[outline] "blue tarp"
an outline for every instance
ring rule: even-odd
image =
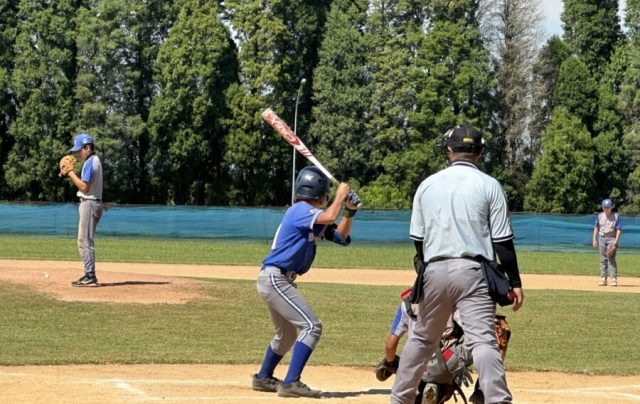
[[[233,208],[178,206],[114,205],[104,215],[98,229],[99,236],[197,238],[271,240],[286,208]],[[590,246],[595,215],[559,215],[513,214],[512,218],[517,248],[549,250],[561,250],[584,249]],[[0,203],[0,233],[12,233],[34,235],[56,235],[66,237],[75,237],[78,217],[77,204],[9,203]],[[352,231],[353,240],[375,242],[408,242],[410,210],[364,210],[358,213]],[[640,218],[622,216],[624,228],[621,247],[640,248]]]

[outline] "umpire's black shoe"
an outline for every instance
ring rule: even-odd
[[[91,277],[86,275],[76,281],[72,281],[72,286],[81,287],[91,287],[98,286],[98,282],[96,277],[95,276]]]
[[[257,391],[272,392],[277,392],[277,386],[280,382],[280,380],[274,377],[267,377],[259,379],[257,374],[254,374],[252,378],[252,389]]]

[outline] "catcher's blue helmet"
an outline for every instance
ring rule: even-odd
[[[325,195],[329,193],[330,186],[328,178],[323,174],[321,170],[316,167],[310,166],[302,169],[299,173],[297,177],[294,190],[296,200],[320,200]]]

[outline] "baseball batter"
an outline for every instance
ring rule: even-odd
[[[321,398],[321,392],[310,388],[300,380],[302,372],[321,336],[322,325],[317,315],[294,283],[295,279],[309,270],[315,257],[318,240],[325,239],[344,246],[349,244],[352,221],[359,204],[359,198],[345,182],[339,184],[334,201],[325,210],[321,209],[328,204],[330,181],[317,167],[306,167],[300,171],[295,184],[296,202],[286,212],[281,223],[276,232],[270,252],[264,260],[257,279],[257,291],[266,303],[276,332],[268,347],[260,371],[252,377],[252,389],[260,391],[277,392],[279,397],[298,397]],[[293,346],[293,351],[288,371],[283,381],[274,378],[274,370],[284,356]],[[346,200],[346,214],[338,225],[335,224]]]
[[[80,177],[72,170],[66,174],[78,189],[77,195],[80,199],[79,208],[79,220],[77,240],[78,250],[84,266],[84,276],[77,280],[72,282],[72,286],[98,286],[95,270],[95,251],[94,238],[97,225],[101,218],[103,211],[102,200],[103,180],[102,166],[99,157],[95,155],[94,138],[84,132],[74,137],[74,144],[69,152],[76,153],[84,161]]]
[[[425,264],[421,270],[425,280],[417,288],[423,292],[423,298],[419,301],[415,327],[403,349],[391,395],[391,403],[413,403],[423,367],[438,347],[441,335],[451,314],[458,309],[465,336],[464,347],[471,352],[486,403],[511,403],[512,397],[507,385],[501,356],[495,334],[494,318],[496,311],[495,303],[490,297],[481,267],[483,261],[499,258],[500,268],[508,275],[514,296],[514,310],[519,310],[524,299],[513,241],[513,233],[505,196],[499,182],[480,171],[476,165],[484,150],[484,140],[478,131],[469,125],[461,125],[450,130],[444,135],[443,142],[451,165],[423,181],[415,194],[410,225],[410,237],[414,242],[419,259]]]

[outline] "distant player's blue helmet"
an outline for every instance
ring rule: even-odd
[[[88,134],[84,133],[79,133],[81,134],[76,135],[74,139],[74,143],[73,147],[68,151],[73,152],[77,152],[81,149],[86,145],[89,144],[93,144],[94,142],[93,138]]]
[[[316,167],[310,166],[302,169],[299,173],[297,177],[294,190],[296,200],[320,200],[329,193],[330,185],[328,178]]]

